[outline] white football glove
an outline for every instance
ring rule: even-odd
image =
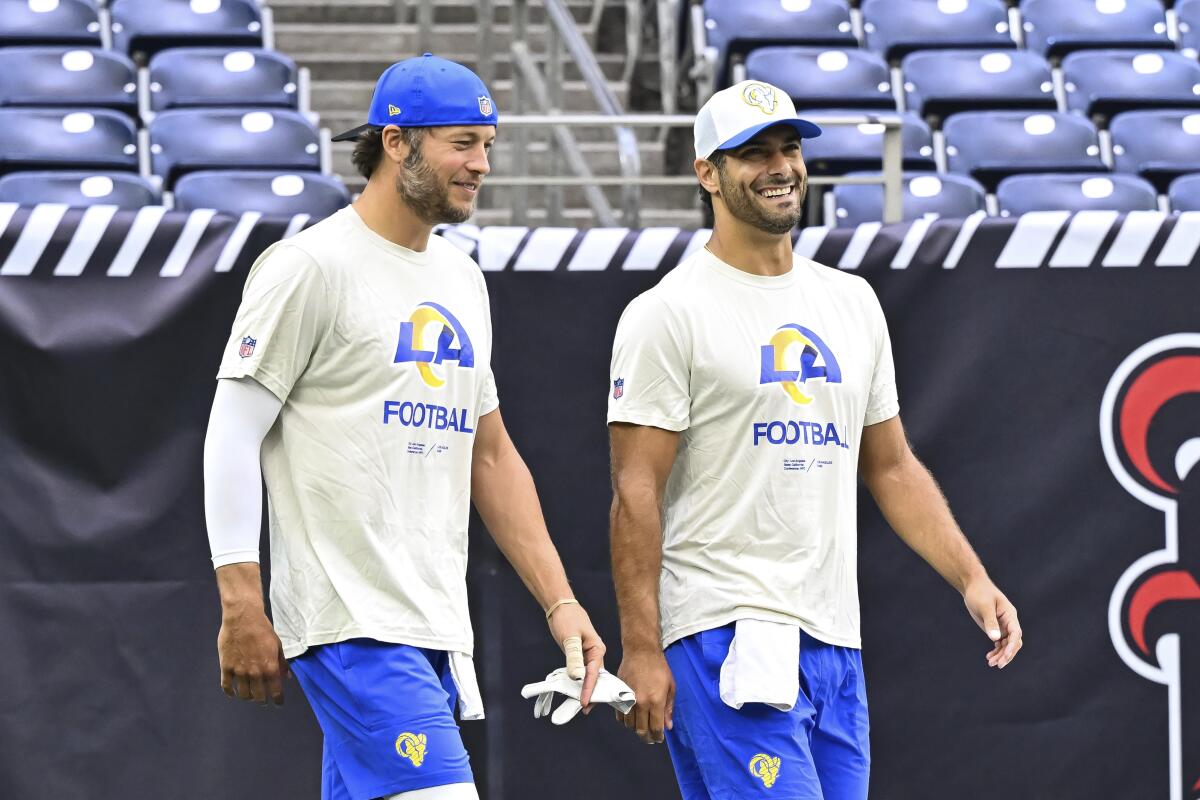
[[[582,708],[579,699],[584,681],[570,678],[565,668],[559,668],[548,675],[544,681],[525,685],[522,689],[521,696],[527,699],[535,697],[534,716],[540,718],[549,715],[555,694],[565,695],[566,699],[553,713],[550,720],[557,725],[562,725],[574,718]],[[630,687],[614,675],[601,668],[591,699],[592,703],[601,703],[609,705],[624,715],[635,705],[635,695]]]

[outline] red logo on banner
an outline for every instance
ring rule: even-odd
[[[1103,397],[1099,428],[1107,463],[1120,484],[1140,501],[1164,513],[1164,547],[1137,559],[1119,579],[1110,598],[1108,621],[1113,646],[1127,666],[1143,677],[1168,686],[1168,766],[1172,800],[1197,797],[1200,790],[1200,716],[1193,693],[1200,692],[1200,625],[1192,624],[1200,618],[1200,332],[1167,336],[1151,341],[1134,352],[1115,370]],[[1170,609],[1182,609],[1185,613],[1172,615]]]

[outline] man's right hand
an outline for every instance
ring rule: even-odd
[[[663,743],[664,731],[673,727],[672,717],[675,694],[675,682],[662,650],[656,647],[644,650],[626,650],[617,676],[632,688],[636,696],[636,704],[631,711],[623,715],[618,712],[616,716],[629,729],[635,732],[644,743],[650,744]]]
[[[221,673],[221,688],[229,696],[254,701],[265,705],[269,699],[277,705],[282,705],[284,701],[283,679],[289,674],[281,643],[264,611],[248,609],[244,611],[225,611],[218,638],[218,651]]]

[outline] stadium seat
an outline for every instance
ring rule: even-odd
[[[1171,209],[1175,211],[1200,211],[1200,174],[1188,174],[1180,177],[1171,182],[1168,195]]]
[[[1116,172],[1142,175],[1164,192],[1172,179],[1182,174],[1200,171],[1200,113],[1185,111],[1147,110],[1125,112],[1114,117],[1110,125]]]
[[[730,84],[729,71],[730,56],[744,56],[755,48],[767,45],[804,44],[856,47],[857,43],[852,27],[849,9],[845,0],[782,0],[778,2],[730,2],[726,0],[706,0],[704,6],[706,43],[717,51],[717,78],[721,85]]]
[[[1101,160],[1097,130],[1088,120],[1077,115],[1055,112],[980,111],[960,113],[951,117],[944,124],[949,169],[953,172],[971,175],[988,187],[994,186],[997,180],[1009,174],[1028,172],[1101,171],[1107,169]]]
[[[96,5],[90,0],[0,0],[0,46],[51,44],[101,46],[100,23]]]
[[[287,216],[303,213],[316,218],[326,217],[349,203],[349,193],[339,178],[312,173],[285,174],[257,171],[205,171],[186,174],[176,183],[174,191],[175,209],[182,210],[208,208],[231,214],[255,211],[268,215]]]
[[[149,63],[150,107],[154,112],[172,108],[207,106],[270,106],[295,108],[297,104],[297,72],[295,62],[280,53],[261,50],[230,50],[222,48],[183,48],[163,51],[154,56]]]
[[[1113,210],[1123,212],[1143,210],[1150,211],[1157,210],[1157,193],[1152,185],[1138,177],[1120,174],[1098,175],[1091,173],[1016,174],[999,182],[996,193],[1001,216],[1018,215],[1035,211],[1067,210],[1072,211],[1095,210]]]
[[[1200,64],[1178,53],[1153,51],[1140,53],[1126,50],[1100,50],[1071,53],[1062,62],[1068,109],[1086,114],[1106,116],[1135,108],[1200,106]]]
[[[935,50],[912,53],[903,59],[902,68],[908,108],[926,116],[945,116],[962,111],[990,109],[1056,109],[1051,70],[1047,62],[1036,54],[1026,51]]]
[[[1020,6],[1027,47],[1050,57],[1060,57],[1073,50],[1092,48],[1174,48],[1168,36],[1164,8],[1160,0],[1024,0]]]
[[[1200,0],[1177,0],[1174,8],[1178,23],[1179,33],[1179,46],[1183,54],[1191,58],[1196,58],[1200,51]]]
[[[915,50],[938,48],[965,48],[974,47],[997,48],[1016,47],[1010,34],[1007,9],[1001,0],[866,0],[862,4],[866,46],[890,61],[894,61]]]
[[[124,209],[136,209],[144,206],[161,204],[158,193],[144,178],[132,173],[101,173],[82,171],[29,171],[9,174],[0,178],[0,202],[13,202],[25,204],[50,203],[64,203],[71,206],[114,205]]]
[[[857,125],[828,125],[823,127],[821,136],[803,141],[802,151],[807,168],[814,174],[840,174],[856,170],[878,170],[882,168],[882,155],[885,127],[877,122]],[[934,169],[932,135],[928,125],[915,113],[898,114],[902,119],[902,138],[903,169],[922,170]],[[861,115],[866,112],[860,109],[799,111],[801,116],[830,115]]]
[[[985,208],[985,191],[979,183],[969,177],[929,172],[906,172],[903,177],[903,220],[915,220],[930,214],[952,218],[965,217]],[[835,223],[839,226],[850,226],[883,220],[884,191],[881,185],[837,185],[833,192],[835,203]]]
[[[256,47],[262,45],[262,18],[255,0],[114,0],[111,4],[113,40],[115,48],[124,52],[152,54],[167,48],[181,46],[203,46]]]
[[[124,55],[105,50],[26,46],[20,47],[0,48],[0,106],[73,106],[113,108],[136,115],[137,95],[135,65]]]
[[[149,126],[151,146],[152,172],[164,178],[168,186],[184,173],[207,169],[320,170],[318,132],[304,116],[293,110],[193,109],[174,109],[158,114]]]
[[[746,59],[747,78],[770,82],[787,92],[793,99],[797,107],[830,107],[895,108],[895,100],[892,93],[888,66],[879,56],[865,51],[800,47],[765,47],[753,51]]]
[[[88,109],[0,108],[0,173],[26,169],[60,169],[138,170],[136,129],[128,116],[109,109]]]

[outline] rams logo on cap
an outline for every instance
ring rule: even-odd
[[[394,105],[389,104],[388,108],[388,112],[389,116],[396,116],[401,114],[401,109]]]
[[[747,104],[760,108],[764,114],[772,114],[776,110],[777,100],[774,88],[761,83],[750,83],[743,91],[743,99]]]
[[[483,116],[490,116],[492,113],[492,104],[490,98],[486,96],[480,96],[477,98],[480,112]]]

